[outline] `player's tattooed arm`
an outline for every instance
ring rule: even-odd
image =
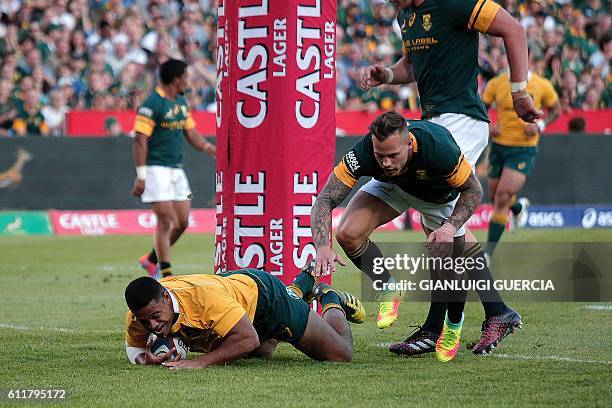
[[[467,180],[464,184],[457,188],[461,192],[452,214],[447,221],[457,229],[459,229],[469,219],[481,202],[483,194],[483,190],[481,184],[472,172]]]
[[[323,245],[329,245],[331,218],[331,212],[336,207],[346,198],[352,189],[346,185],[336,177],[334,173],[331,173],[323,189],[316,199],[311,211],[311,230],[316,249]]]

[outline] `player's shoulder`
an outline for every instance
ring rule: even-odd
[[[160,111],[161,103],[161,97],[156,91],[152,91],[142,103],[138,109],[138,114],[143,116],[150,117],[154,117],[156,112]]]
[[[435,154],[441,150],[448,150],[449,148],[452,150],[458,149],[456,142],[454,140],[450,131],[443,126],[424,120],[411,120],[409,123],[409,130],[416,140],[419,149],[425,154]]]
[[[540,86],[544,86],[545,87],[549,86],[553,87],[552,82],[545,77],[535,73],[531,73],[530,81],[532,81],[536,84]]]

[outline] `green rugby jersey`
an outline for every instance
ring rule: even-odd
[[[379,181],[395,184],[406,192],[425,201],[435,203],[446,203],[455,199],[459,193],[456,188],[464,184],[471,174],[471,167],[464,157],[449,131],[442,126],[423,120],[409,121],[409,128],[410,136],[413,140],[413,155],[411,159],[406,165],[403,172],[397,176],[389,177],[385,175],[375,158],[372,138],[371,134],[366,135],[347,152],[341,161],[334,169],[334,173],[339,180],[349,187],[353,188],[360,177],[370,176]]]
[[[164,93],[160,88],[156,88],[143,103],[139,108],[135,120],[134,131],[148,136],[146,165],[157,165],[169,167],[182,167],[182,150],[185,130],[189,130],[195,128],[195,122],[191,117],[185,97],[181,95],[177,95],[176,99],[172,100],[167,99]]]
[[[488,122],[488,116],[477,90],[479,32],[486,32],[501,6],[490,0],[425,0],[420,6],[406,8],[399,11],[397,19],[402,31],[403,51],[411,63],[421,99],[421,107],[424,118],[446,113],[460,113]]]

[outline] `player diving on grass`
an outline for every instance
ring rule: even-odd
[[[353,262],[359,267],[371,271],[373,258],[383,256],[379,248],[368,239],[375,229],[411,208],[421,212],[431,254],[443,258],[453,255],[467,257],[474,256],[471,246],[464,254],[465,223],[481,202],[482,188],[467,161],[447,129],[431,122],[419,120],[407,122],[400,114],[391,111],[378,116],[369,127],[370,133],[357,142],[334,169],[314,204],[311,213],[312,236],[317,250],[315,275],[335,270],[334,261],[344,262],[330,247],[331,213],[350,193],[360,177],[373,177],[350,199],[335,236]],[[465,291],[458,291],[452,299],[443,298],[446,313],[441,334],[424,338],[422,343],[436,353],[437,360],[450,361],[457,354],[463,320]],[[431,269],[432,280],[449,279],[461,279],[458,275],[454,277],[440,276],[443,271]],[[394,278],[385,269],[381,275],[369,277],[392,283]],[[432,296],[437,300],[439,295],[433,291]]]
[[[137,173],[132,190],[132,194],[141,197],[142,202],[150,204],[157,220],[154,236],[154,248],[140,258],[139,262],[152,278],[171,275],[170,248],[180,237],[188,225],[192,194],[182,163],[182,147],[184,138],[196,149],[215,158],[216,147],[204,139],[196,129],[196,125],[189,111],[187,101],[184,96],[187,85],[188,75],[187,64],[183,61],[171,59],[162,64],[159,69],[160,83],[139,108],[136,115],[134,126],[133,160]]]
[[[352,360],[352,334],[348,322],[363,323],[365,311],[360,301],[351,294],[339,291],[324,283],[318,283],[311,266],[301,272],[290,286],[286,286],[278,278],[261,270],[245,269],[214,275],[187,275],[163,278],[159,282],[149,277],[141,277],[131,282],[124,291],[127,305],[125,347],[130,363],[143,365],[162,364],[171,369],[196,368],[227,363],[245,356],[270,357],[279,341],[288,342],[312,359],[325,361],[348,362]],[[173,347],[161,357],[151,353],[151,343],[146,341],[151,332],[159,336],[179,336],[191,351],[206,353],[198,358],[169,362],[164,362],[177,352]],[[322,316],[311,310],[308,303],[316,299],[322,306]]]

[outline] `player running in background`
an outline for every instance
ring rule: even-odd
[[[310,267],[300,273],[290,287],[286,287],[278,278],[264,271],[253,269],[244,269],[216,275],[187,275],[165,278],[157,281],[148,277],[141,277],[131,282],[125,290],[125,298],[129,308],[126,317],[126,352],[132,364],[160,364],[176,350],[171,349],[167,355],[157,357],[153,354],[147,341],[150,332],[163,336],[179,336],[191,351],[207,353],[198,358],[166,363],[169,368],[198,368],[230,362],[244,356],[270,357],[279,341],[286,341],[311,358],[317,360],[348,362],[352,360],[352,335],[347,320],[357,323],[364,322],[365,311],[359,300],[350,294],[338,291],[323,283],[317,283]],[[322,305],[322,316],[315,313],[304,299],[310,301],[315,299]]]
[[[350,200],[337,229],[336,238],[352,261],[374,281],[392,282],[393,278],[386,269],[381,275],[375,275],[371,264],[374,258],[382,256],[379,249],[368,238],[376,228],[392,220],[411,207],[422,213],[429,248],[433,255],[443,258],[453,255],[466,257],[471,256],[471,247],[464,253],[465,223],[481,202],[483,188],[447,128],[422,120],[408,122],[399,114],[391,110],[377,117],[369,127],[370,133],[355,144],[334,169],[314,204],[311,213],[312,236],[317,250],[315,273],[322,274],[335,269],[334,262],[342,260],[330,247],[331,211],[349,195],[360,177],[373,177]],[[463,319],[464,293],[460,293],[456,301],[449,303],[440,333],[427,337],[422,343],[436,351],[436,357],[443,362],[454,358],[458,350]],[[440,279],[439,271],[432,271],[432,280]],[[453,244],[460,249],[453,251]]]
[[[539,119],[534,123],[528,123],[519,118],[513,108],[509,75],[507,69],[488,82],[482,96],[484,102],[487,107],[494,105],[498,113],[498,123],[490,128],[491,142],[489,148],[488,184],[494,212],[489,225],[487,244],[485,255],[490,259],[505,229],[508,218],[508,210],[512,210],[516,223],[520,226],[519,214],[526,214],[528,202],[526,199],[516,199],[516,195],[522,188],[534,165],[540,135],[546,125],[555,120],[560,114],[560,105],[558,97],[551,82],[529,70],[526,91],[532,98],[537,109],[547,108],[547,116],[543,119]]]
[[[132,194],[140,196],[143,203],[150,203],[153,211],[157,218],[153,250],[140,258],[140,265],[154,278],[171,275],[170,248],[179,238],[187,227],[192,195],[182,164],[183,137],[196,149],[215,157],[216,147],[204,139],[195,128],[196,124],[189,111],[187,101],[183,95],[186,89],[188,75],[186,62],[170,59],[159,67],[160,83],[138,109],[134,125],[135,139],[133,145],[133,159],[137,174],[133,185]]]
[[[526,35],[523,26],[492,0],[390,0],[399,9],[398,20],[402,34],[404,55],[397,63],[390,67],[375,65],[366,68],[362,78],[362,86],[366,89],[383,84],[405,84],[416,81],[420,96],[423,118],[446,127],[450,132],[473,169],[487,143],[488,139],[488,114],[477,92],[479,32],[502,37],[507,51],[511,70],[511,91],[513,106],[519,117],[528,122],[534,122],[542,114],[534,106],[530,95],[525,91],[528,69]],[[478,353],[488,350],[510,332],[511,328],[520,323],[520,316],[505,305],[496,290],[485,294],[479,292],[485,311],[482,338],[474,352]],[[444,318],[445,304],[433,301],[425,326],[402,342],[389,347],[391,352],[410,355],[433,351],[433,348],[414,347],[424,336],[439,335]],[[387,296],[381,304],[378,319],[379,327],[387,327],[397,319],[397,310],[402,298],[396,293]],[[479,257],[484,254],[473,233],[467,229],[466,242]],[[493,280],[487,268],[481,271],[482,275],[474,278]]]

